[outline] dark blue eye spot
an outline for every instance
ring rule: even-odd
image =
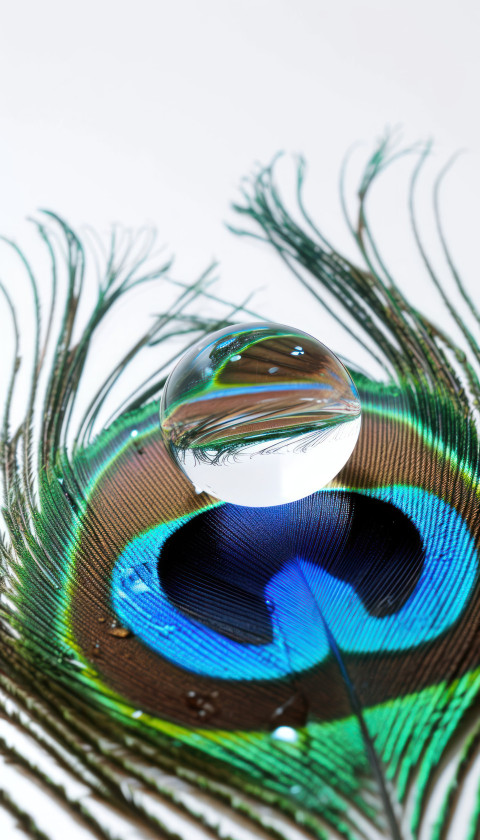
[[[461,616],[476,580],[477,566],[474,542],[462,517],[448,503],[417,487],[395,486],[362,492],[325,490],[297,503],[277,508],[248,509],[220,504],[150,530],[131,541],[115,564],[112,577],[112,604],[121,622],[152,650],[187,671],[212,678],[231,680],[275,680],[319,665],[329,657],[330,648],[325,629],[326,622],[340,650],[349,654],[392,653],[412,649],[436,639]]]
[[[419,532],[403,512],[384,501],[357,493],[335,492],[314,495],[298,506],[263,509],[236,508],[230,505],[214,507],[193,518],[168,538],[162,549],[158,564],[158,572],[163,589],[174,606],[191,617],[234,640],[255,644],[268,644],[272,639],[272,605],[266,602],[265,593],[268,583],[296,558],[321,566],[331,575],[350,584],[369,613],[378,617],[400,611],[417,584],[423,567],[424,552]]]

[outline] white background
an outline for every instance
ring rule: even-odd
[[[345,151],[358,140],[361,161],[387,126],[402,125],[407,143],[433,137],[436,144],[420,209],[428,242],[437,254],[428,201],[434,172],[458,149],[467,149],[452,173],[445,190],[444,215],[459,265],[474,294],[478,280],[478,196],[480,192],[480,129],[479,106],[480,54],[480,7],[475,0],[401,0],[295,0],[162,0],[112,1],[19,0],[1,4],[0,25],[0,231],[24,244],[30,241],[25,217],[46,206],[76,225],[89,224],[106,233],[112,221],[135,227],[148,223],[158,228],[160,238],[177,257],[176,276],[191,281],[215,258],[220,261],[224,293],[238,298],[258,287],[257,307],[268,317],[308,329],[342,353],[335,331],[287,278],[285,270],[268,251],[230,235],[223,222],[235,220],[229,208],[242,176],[250,172],[255,161],[267,163],[278,150],[304,154],[309,163],[308,199],[314,215],[340,247],[349,247],[338,204],[338,173]],[[408,232],[404,186],[410,164],[403,162],[379,190],[377,213],[378,234],[399,284],[441,321],[444,312],[422,276]],[[4,386],[9,332],[0,314],[0,383]],[[12,287],[17,281],[10,260],[1,252],[0,279]],[[48,290],[49,274],[40,277],[42,289]]]
[[[294,323],[324,338],[318,312],[301,297],[295,309],[296,287],[285,284],[284,268],[265,250],[232,236],[225,228],[241,177],[249,173],[255,161],[267,163],[278,150],[305,155],[310,166],[307,191],[312,213],[341,248],[348,241],[338,204],[338,173],[345,151],[359,140],[358,161],[362,160],[386,127],[401,125],[407,143],[432,137],[436,143],[431,176],[456,150],[467,149],[447,183],[444,212],[460,266],[472,284],[476,279],[480,142],[479,93],[480,67],[480,8],[474,0],[401,0],[341,0],[335,3],[324,0],[194,0],[84,1],[80,4],[54,0],[3,3],[0,21],[0,230],[23,244],[28,240],[24,218],[43,206],[55,210],[76,226],[87,222],[105,233],[112,221],[135,227],[147,223],[158,228],[160,238],[177,257],[176,274],[186,281],[195,278],[214,258],[220,260],[224,289],[231,295],[261,287],[257,306],[270,318]],[[424,305],[433,306],[430,294],[419,288],[418,266],[407,250],[403,187],[408,169],[401,164],[380,193],[379,238],[391,252],[391,266],[400,285],[424,297]],[[421,210],[428,231],[429,208]],[[335,344],[335,334],[328,330],[327,342]]]

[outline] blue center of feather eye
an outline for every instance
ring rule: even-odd
[[[330,657],[327,627],[341,651],[352,654],[404,651],[435,640],[460,617],[475,583],[478,568],[474,542],[462,517],[448,504],[420,488],[395,486],[365,491],[362,495],[383,504],[372,505],[373,524],[366,529],[352,527],[352,507],[361,494],[323,490],[303,502],[277,508],[249,510],[249,523],[235,506],[220,505],[154,528],[131,541],[117,561],[112,574],[112,604],[121,622],[149,647],[184,670],[217,679],[240,680],[276,679],[312,668]],[[191,529],[194,538],[185,543],[198,558],[183,560],[178,552],[182,533]],[[219,533],[212,539],[212,527],[201,529],[202,516],[209,512],[217,514]],[[395,532],[399,511],[408,521],[403,543]],[[408,526],[418,537],[414,540]]]

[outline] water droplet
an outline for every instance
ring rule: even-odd
[[[124,639],[129,637],[132,635],[130,630],[127,628],[119,626],[113,626],[108,629],[108,634],[115,637]]]
[[[131,431],[130,435],[132,438],[136,438],[138,435],[138,429],[137,431],[136,429]]]
[[[122,598],[127,599],[133,595],[137,596],[151,592],[151,581],[152,577],[155,573],[152,569],[149,564],[145,563],[137,566],[128,568],[124,577],[121,582],[121,586],[118,591],[118,596]]]
[[[272,715],[270,720],[272,729],[277,729],[280,727],[303,727],[307,724],[309,709],[308,700],[302,692],[297,692],[290,696],[286,702],[276,708]]]
[[[271,733],[271,737],[275,740],[288,743],[296,743],[299,737],[297,731],[291,727],[285,726],[279,726]]]
[[[80,669],[84,669],[84,664],[82,661],[78,660],[73,657],[65,657],[65,661],[74,666]]]
[[[218,713],[218,708],[215,701],[218,697],[218,692],[211,692],[207,695],[198,694],[195,690],[189,690],[185,696],[185,701],[188,708],[195,710],[197,719],[201,721],[206,721],[211,719],[214,715]]]
[[[143,712],[140,710],[135,710],[131,715],[132,718],[134,719],[138,719],[142,716]]]
[[[269,322],[230,327],[207,336],[185,354],[168,378],[162,397],[160,417],[164,440],[173,459],[195,486],[226,502],[250,506],[267,506],[287,503],[311,494],[332,480],[351,456],[360,432],[361,409],[357,390],[347,370],[330,350],[314,338],[300,331]]]
[[[175,625],[165,625],[161,626],[158,626],[157,629],[160,634],[166,637],[170,636],[176,629]]]

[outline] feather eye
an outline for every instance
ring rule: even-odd
[[[469,357],[406,301],[380,261],[366,221],[365,204],[372,183],[388,162],[388,146],[382,145],[369,162],[361,188],[358,226],[351,225],[365,265],[359,269],[329,247],[304,210],[301,192],[303,167],[299,171],[300,226],[288,212],[275,185],[272,166],[258,173],[239,208],[321,302],[317,288],[326,287],[358,325],[356,335],[386,371],[385,382],[353,369],[363,408],[361,439],[349,463],[329,487],[299,502],[276,508],[239,508],[196,493],[165,452],[158,419],[159,398],[168,366],[178,349],[171,336],[195,337],[236,317],[224,307],[221,319],[199,319],[195,307],[200,295],[219,306],[203,281],[181,292],[178,300],[117,365],[79,423],[73,447],[68,446],[70,418],[92,339],[116,302],[140,284],[166,280],[169,264],[156,273],[144,270],[146,251],[133,264],[113,247],[97,302],[79,342],[74,336],[77,302],[82,293],[85,253],[80,240],[62,221],[54,219],[66,243],[69,275],[65,310],[38,433],[32,425],[43,349],[38,335],[31,399],[19,432],[9,433],[9,396],[2,440],[6,524],[10,540],[1,546],[4,566],[1,652],[11,678],[26,681],[29,692],[45,691],[88,716],[94,745],[105,727],[115,745],[131,745],[125,766],[140,778],[144,760],[186,774],[215,797],[226,798],[258,825],[263,821],[261,801],[275,804],[284,815],[285,837],[290,815],[313,837],[418,837],[446,756],[455,756],[451,779],[432,838],[445,838],[458,803],[456,789],[473,767],[478,743],[478,694],[480,687],[478,524],[479,451],[474,408],[480,394],[477,345],[466,330]],[[159,371],[96,438],[91,432],[108,393],[133,357],[158,343],[174,348]],[[54,261],[58,261],[53,237],[40,224],[39,231]],[[151,814],[135,807],[135,817],[143,827],[152,824]],[[98,761],[94,773],[111,784],[111,772]],[[48,687],[34,689],[34,670],[39,669]],[[39,440],[38,469],[34,480],[33,439]],[[464,838],[475,835],[475,812]],[[35,276],[27,264],[36,297]]]

